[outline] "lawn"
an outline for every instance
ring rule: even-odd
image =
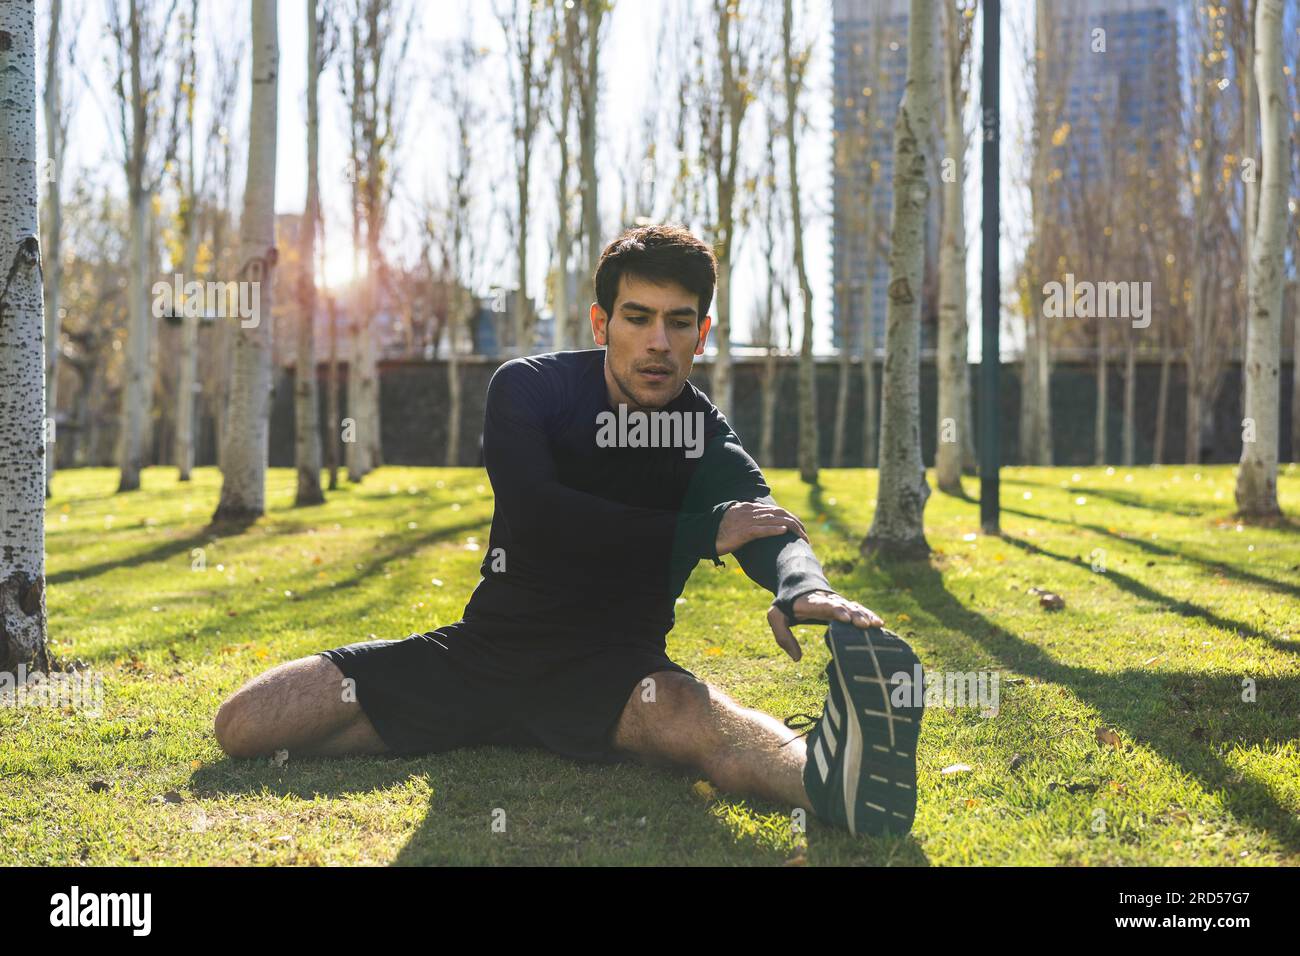
[[[104,681],[102,714],[69,707],[0,707],[0,864],[927,864],[1300,864],[1300,536],[1297,525],[1251,528],[1233,520],[1233,469],[1227,466],[1005,470],[1003,538],[978,537],[978,503],[935,493],[926,510],[931,561],[885,566],[856,553],[874,506],[875,473],[828,469],[814,494],[790,471],[769,473],[777,500],[803,516],[830,580],[909,638],[929,670],[997,672],[1001,696],[996,717],[970,707],[930,707],[921,736],[918,819],[908,838],[857,839],[810,822],[806,835],[792,830],[788,809],[718,794],[691,774],[626,765],[582,766],[540,751],[489,748],[407,759],[237,761],[224,758],[212,734],[212,716],[224,696],[272,664],[356,640],[400,637],[457,620],[477,577],[492,513],[491,489],[482,470],[385,468],[333,494],[325,506],[294,510],[292,471],[270,473],[267,517],[244,532],[217,537],[205,527],[220,489],[215,469],[198,469],[191,485],[178,484],[173,469],[147,469],[140,492],[115,495],[117,473],[100,469],[59,473],[48,509],[48,603],[52,651],[61,661],[84,660]],[[746,704],[779,715],[820,710],[826,654],[817,629],[801,628],[808,653],[795,664],[777,648],[765,623],[768,597],[727,558],[724,569],[702,562],[687,587],[668,646],[673,658]],[[1282,509],[1300,514],[1300,468],[1283,465]],[[1047,611],[1028,590],[1036,585],[1063,596],[1065,608]]]

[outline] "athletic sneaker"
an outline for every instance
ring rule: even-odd
[[[812,722],[807,734],[808,757],[803,777],[813,812],[823,820],[844,827],[855,834],[905,834],[914,820],[916,801],[916,748],[924,707],[923,686],[911,686],[921,678],[920,662],[907,643],[890,631],[875,627],[863,630],[837,620],[829,626],[824,637],[832,655],[826,669],[829,687],[821,718],[800,715]]]

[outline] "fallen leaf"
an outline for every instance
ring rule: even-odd
[[[1044,589],[1036,587],[1030,587],[1027,593],[1039,596],[1039,603],[1041,607],[1047,610],[1059,610],[1064,608],[1065,604],[1064,600],[1060,595]]]
[[[1098,727],[1095,731],[1096,740],[1099,744],[1106,745],[1119,749],[1123,748],[1122,740],[1116,732],[1108,728],[1102,727]]]
[[[713,800],[717,795],[717,791],[707,780],[699,780],[693,786],[692,790],[698,796],[704,799]]]

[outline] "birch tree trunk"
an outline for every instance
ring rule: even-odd
[[[1126,331],[1125,352],[1125,374],[1124,387],[1121,461],[1123,465],[1131,467],[1135,462],[1135,426],[1137,373],[1135,345],[1132,330]]]
[[[194,459],[194,429],[198,352],[199,304],[188,302],[180,314],[181,328],[181,349],[177,391],[176,414],[177,418],[173,453],[178,470],[178,481],[190,482]],[[199,201],[195,169],[195,138],[196,60],[193,40],[196,33],[197,1],[191,7],[187,53],[188,82],[185,94],[186,112],[186,160],[181,222],[184,242],[181,269],[184,283],[195,279],[199,229]]]
[[[568,281],[570,269],[569,172],[570,162],[568,136],[572,109],[573,87],[571,58],[573,54],[571,39],[574,35],[576,11],[561,4],[562,13],[556,28],[557,57],[561,97],[556,134],[560,159],[558,186],[556,243],[558,278],[555,288],[554,309],[554,351],[570,349],[570,307],[568,293]]]
[[[461,413],[463,388],[461,383],[458,343],[458,334],[462,319],[467,313],[467,301],[470,297],[465,292],[458,280],[454,284],[453,299],[448,321],[448,422],[445,464],[450,467],[458,466],[461,429]]]
[[[921,455],[919,364],[920,342],[920,304],[924,266],[924,234],[933,160],[930,133],[935,109],[934,30],[936,15],[935,0],[910,0],[908,31],[908,60],[905,90],[894,127],[894,174],[886,329],[886,349],[882,399],[879,490],[872,526],[862,545],[864,550],[899,557],[917,557],[930,553],[923,530],[923,511],[930,492]]]
[[[872,468],[878,466],[879,438],[876,391],[874,320],[874,298],[873,294],[876,256],[877,250],[876,235],[877,227],[874,194],[874,176],[865,185],[865,211],[864,215],[866,272],[867,280],[863,295],[863,341],[862,360],[864,416],[864,467]]]
[[[1161,323],[1161,356],[1156,413],[1153,464],[1165,464],[1165,446],[1167,438],[1168,400],[1172,356],[1167,334],[1168,323]]]
[[[793,47],[793,17],[792,0],[783,0],[783,55],[786,121],[787,156],[791,202],[791,222],[795,265],[802,302],[803,322],[798,385],[800,427],[798,445],[800,477],[804,482],[815,485],[818,481],[818,425],[816,409],[815,366],[813,358],[813,326],[812,293],[806,270],[803,243],[801,200],[798,172],[798,98],[803,78],[803,65],[795,63]]]
[[[1300,462],[1300,282],[1293,283],[1292,314],[1293,347],[1292,392],[1291,414],[1292,418],[1291,441],[1291,462]],[[1300,249],[1293,243],[1293,256],[1300,254]],[[1300,258],[1293,260],[1300,262]]]
[[[337,301],[332,294],[327,294],[327,304],[329,327],[329,361],[327,395],[327,412],[325,456],[328,469],[328,490],[337,490],[337,476],[339,460],[338,450],[340,439],[339,398],[338,325]]]
[[[1257,0],[1243,0],[1241,11],[1246,19],[1241,26],[1246,35],[1238,72],[1241,101],[1242,138],[1242,157],[1255,165],[1255,175],[1245,177],[1243,181],[1245,205],[1244,219],[1241,231],[1242,261],[1247,266],[1244,270],[1245,286],[1245,300],[1249,309],[1252,253],[1252,244],[1256,233],[1259,196],[1259,141],[1260,101],[1257,94],[1254,64],[1253,27],[1257,17]]]
[[[65,130],[61,112],[62,108],[60,63],[61,51],[60,36],[62,0],[51,0],[50,21],[43,102],[48,171],[43,252],[43,263],[45,320],[45,407],[47,416],[51,421],[56,417],[59,346],[61,334],[60,292],[62,277],[61,243],[62,221],[61,194],[62,161]],[[56,456],[53,443],[58,434],[52,433],[46,447],[46,497],[49,497]]]
[[[0,265],[5,279],[0,290],[0,671],[14,671],[19,663],[47,671],[44,547],[45,488],[43,295],[38,230],[38,192],[36,166],[36,121],[35,8],[32,2],[0,3],[0,159],[5,187],[0,193]]]
[[[1258,0],[1255,21],[1255,80],[1259,95],[1263,153],[1256,235],[1252,241],[1244,371],[1244,439],[1236,489],[1236,501],[1241,514],[1255,518],[1280,515],[1277,492],[1279,417],[1280,340],[1287,172],[1291,169],[1286,149],[1289,139],[1289,117],[1284,93],[1282,63],[1283,0]]]
[[[142,46],[141,27],[136,5],[132,2],[130,12],[130,96],[132,120],[132,139],[127,167],[130,226],[128,298],[128,336],[123,389],[122,433],[119,442],[120,481],[119,492],[139,489],[144,452],[144,432],[150,412],[153,378],[149,360],[154,324],[147,295],[146,254],[151,196],[144,183],[147,148],[147,115],[142,73]]]
[[[845,443],[849,398],[852,351],[848,340],[846,323],[846,332],[841,341],[837,365],[837,388],[833,427],[832,456],[833,466],[837,468],[845,467]],[[842,285],[836,292],[840,302],[839,315],[848,315],[849,296]]]
[[[586,13],[586,68],[583,72],[579,119],[583,230],[586,242],[587,260],[578,306],[579,315],[585,315],[595,298],[594,277],[602,249],[601,244],[596,165],[599,71],[599,43],[605,0],[583,0]]]
[[[274,265],[276,260],[274,222],[278,69],[277,9],[275,0],[250,0],[253,50],[251,107],[247,172],[241,225],[239,282],[256,283],[258,309],[234,331],[234,351],[221,496],[212,523],[249,522],[264,513],[271,383],[271,331]]]
[[[1300,463],[1300,305],[1294,305],[1292,311],[1293,341],[1292,400],[1291,407],[1292,423],[1291,446],[1291,461]],[[1300,285],[1296,286],[1296,298],[1300,300]]]
[[[1099,318],[1095,320],[1097,324],[1096,395],[1094,440],[1094,465],[1105,465],[1107,456],[1108,424],[1107,413],[1109,404],[1108,395],[1108,345],[1109,319]]]
[[[935,462],[936,485],[948,494],[962,495],[961,474],[969,437],[965,433],[969,423],[967,386],[964,188],[964,163],[966,141],[962,117],[963,101],[961,86],[962,47],[959,38],[958,11],[954,0],[939,0],[943,3],[944,49],[943,77],[944,137],[947,156],[952,162],[952,174],[942,185],[942,228],[939,258],[938,346],[937,350],[938,392],[937,410],[938,422]]]
[[[297,471],[296,506],[314,505],[325,501],[320,482],[321,453],[318,423],[314,326],[317,299],[314,275],[315,263],[315,242],[319,213],[318,143],[319,129],[318,87],[320,71],[320,49],[322,25],[318,19],[318,0],[306,0],[307,28],[307,191],[300,231],[299,323],[297,333],[295,388],[295,456]]]
[[[536,32],[537,3],[529,3],[522,24],[517,5],[512,1],[500,17],[510,55],[514,59],[509,68],[519,71],[511,83],[511,119],[516,157],[517,221],[515,225],[515,240],[517,293],[514,300],[513,326],[517,354],[527,355],[533,352],[533,321],[527,291],[528,269],[528,236],[530,217],[530,189],[533,142],[538,119],[535,93],[543,80],[536,75],[533,63],[537,53]]]
[[[736,397],[731,355],[732,295],[732,251],[736,246],[736,180],[741,147],[740,135],[749,101],[746,38],[741,29],[742,19],[755,17],[753,8],[741,13],[739,0],[714,0],[719,78],[718,103],[714,117],[715,127],[711,131],[712,174],[718,193],[718,228],[714,250],[718,260],[718,289],[713,324],[716,353],[708,390],[714,403],[724,415],[731,414]]]

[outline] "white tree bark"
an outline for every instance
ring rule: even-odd
[[[556,44],[556,59],[561,93],[558,114],[553,120],[559,152],[559,171],[557,197],[556,249],[558,274],[554,292],[554,350],[560,351],[570,349],[570,307],[568,291],[571,252],[569,168],[571,164],[568,139],[573,103],[574,40],[577,36],[577,16],[576,5],[572,7],[557,3]]]
[[[123,393],[122,433],[119,439],[120,492],[139,489],[144,450],[145,432],[150,414],[153,378],[150,355],[155,325],[148,298],[147,247],[151,192],[144,184],[148,139],[148,118],[143,76],[141,27],[136,4],[131,3],[129,24],[130,94],[132,133],[127,165],[128,193],[131,223],[128,299],[129,316]]]
[[[60,182],[62,177],[65,129],[61,88],[61,52],[62,0],[51,0],[43,106],[46,142],[46,157],[49,175],[46,198],[42,256],[43,262],[46,331],[45,336],[45,404],[47,416],[52,420],[56,416],[59,345],[61,333],[60,294],[62,275],[61,245],[62,217]],[[46,444],[46,496],[55,467],[55,447],[52,442]],[[48,438],[57,440],[57,434],[49,434]]]
[[[44,344],[36,160],[35,8],[32,2],[0,3],[0,183],[0,302],[0,670],[12,671],[19,663],[47,669],[44,552]]]
[[[461,383],[458,343],[461,324],[467,314],[470,297],[457,280],[454,288],[449,318],[448,339],[449,345],[447,370],[448,374],[448,416],[447,441],[445,453],[445,464],[450,467],[458,466],[461,429],[461,415],[463,388]]]
[[[923,531],[923,511],[930,492],[921,455],[919,365],[920,343],[920,306],[924,266],[924,231],[933,165],[932,123],[935,110],[934,25],[937,18],[936,0],[911,0],[908,27],[908,60],[906,86],[894,128],[894,179],[886,327],[886,348],[882,398],[879,491],[872,527],[863,543],[864,549],[901,557],[919,556],[930,552]]]
[[[736,248],[739,222],[736,204],[741,155],[741,134],[747,109],[753,95],[750,85],[750,56],[755,34],[753,28],[746,29],[746,23],[756,21],[757,9],[752,5],[743,10],[740,0],[713,0],[712,9],[716,42],[715,57],[718,64],[717,100],[706,142],[715,189],[716,209],[714,252],[717,258],[717,283],[712,331],[716,354],[710,378],[710,396],[721,412],[728,415],[733,411],[734,389],[731,349],[733,253]],[[797,173],[791,173],[792,183],[797,181]]]
[[[594,278],[602,246],[601,242],[596,154],[597,146],[596,128],[599,108],[600,32],[605,10],[605,0],[580,0],[585,13],[586,67],[579,76],[581,84],[579,99],[580,162],[582,193],[582,217],[587,256],[586,268],[577,305],[579,316],[584,316],[595,298]]]
[[[804,257],[801,202],[798,172],[798,99],[804,76],[803,57],[797,63],[793,43],[793,19],[792,0],[783,0],[783,69],[786,106],[786,137],[794,261],[799,286],[803,325],[799,367],[798,393],[800,426],[798,444],[800,476],[805,483],[816,484],[818,480],[819,433],[816,406],[816,384],[813,354],[813,325],[812,294]]]
[[[514,136],[517,214],[514,232],[517,294],[514,301],[514,335],[517,354],[532,354],[534,339],[534,318],[528,293],[528,238],[530,222],[531,168],[534,140],[539,118],[538,102],[546,77],[535,68],[538,51],[538,11],[536,3],[529,3],[522,18],[517,4],[511,0],[498,15],[505,37],[510,62],[509,75],[511,122]]]
[[[328,490],[337,490],[338,450],[340,439],[338,346],[338,323],[337,304],[333,294],[328,294],[327,299],[327,310],[329,325],[329,354],[327,396],[325,461],[328,469]]]
[[[234,352],[221,495],[213,522],[249,522],[264,513],[271,382],[271,336],[273,280],[276,255],[274,213],[278,71],[277,13],[275,0],[250,0],[253,50],[251,108],[247,172],[241,225],[239,282],[257,282],[259,307],[255,315],[239,323],[234,332]]]
[[[1257,229],[1252,241],[1244,371],[1244,440],[1236,487],[1236,502],[1242,515],[1262,517],[1278,515],[1277,480],[1279,425],[1280,340],[1286,215],[1286,186],[1290,165],[1286,147],[1289,141],[1289,118],[1282,71],[1283,0],[1258,0],[1255,22],[1255,81],[1258,88],[1263,148]]]
[[[174,451],[180,482],[190,481],[194,463],[194,427],[197,378],[199,316],[196,306],[188,305],[181,315],[182,326],[180,364],[177,391],[177,416]],[[199,199],[195,163],[195,110],[197,72],[194,45],[198,7],[195,1],[192,5],[188,44],[188,88],[185,95],[186,115],[186,161],[181,223],[184,235],[184,242],[181,273],[185,283],[194,280],[199,237]]]
[[[964,194],[966,140],[963,122],[962,69],[963,50],[959,38],[958,10],[954,0],[939,0],[943,5],[944,44],[943,85],[945,158],[952,161],[952,176],[941,185],[943,222],[939,259],[938,397],[937,406],[938,423],[935,461],[936,485],[946,493],[962,495],[961,475],[965,449],[970,437],[965,434],[968,425],[965,243]]]
[[[320,71],[322,25],[318,18],[318,0],[306,0],[307,26],[307,191],[300,231],[300,277],[295,382],[295,458],[297,469],[296,506],[320,504],[324,500],[320,480],[321,456],[317,402],[314,326],[317,299],[314,274],[316,253],[315,239],[319,214],[318,144],[319,136],[318,86]]]

